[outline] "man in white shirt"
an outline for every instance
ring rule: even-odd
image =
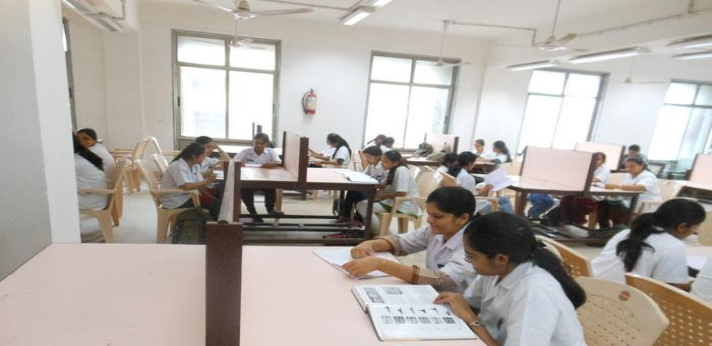
[[[240,161],[246,165],[254,165],[263,168],[273,168],[278,166],[281,162],[280,158],[274,150],[268,146],[270,143],[269,135],[262,133],[258,133],[254,136],[253,143],[253,148],[248,148],[243,150],[235,156],[235,161]],[[254,204],[254,193],[257,189],[241,189],[242,201],[243,201],[254,222],[263,222],[262,218],[258,216]],[[265,198],[264,202],[268,215],[277,218],[284,215],[283,211],[275,211],[276,189],[260,189],[263,193]]]
[[[77,131],[77,136],[83,146],[87,148],[102,159],[103,166],[105,175],[106,175],[107,179],[111,179],[113,175],[113,171],[115,167],[115,161],[113,157],[109,152],[102,144],[98,143],[98,139],[96,131],[90,128],[85,128]]]

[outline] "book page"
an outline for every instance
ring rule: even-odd
[[[432,304],[438,294],[432,286],[428,285],[358,285],[353,288],[355,296],[365,305],[378,304]]]
[[[339,169],[334,171],[342,175],[350,181],[355,182],[364,182],[377,184],[378,182],[377,180],[364,173],[345,169]]]
[[[507,187],[511,185],[512,183],[511,179],[507,176],[507,172],[505,167],[501,167],[486,175],[484,181],[486,185],[488,184],[493,186],[492,191],[498,191]]]
[[[341,266],[355,259],[351,255],[351,248],[342,248],[340,249],[332,249],[314,250],[313,253],[327,262],[346,275],[358,279],[366,279],[380,277],[385,277],[389,275],[380,271],[374,271],[363,277],[353,277]],[[391,253],[385,252],[377,252],[374,257],[383,258],[391,261],[398,262],[396,258]]]
[[[369,306],[369,313],[378,337],[382,341],[405,340],[434,340],[457,339],[476,339],[475,335],[467,325],[453,313],[448,306],[431,304],[423,305],[412,304],[404,305],[376,304]]]

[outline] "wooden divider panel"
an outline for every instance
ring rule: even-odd
[[[612,170],[617,170],[621,162],[624,155],[625,146],[621,145],[590,142],[577,142],[574,150],[578,151],[594,153],[597,152],[602,152],[606,155],[606,159],[605,166]]]

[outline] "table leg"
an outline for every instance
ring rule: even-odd
[[[639,197],[638,193],[637,195],[632,196],[628,213],[625,220],[625,224],[630,225],[631,222],[634,214],[637,207],[637,204]]]
[[[368,201],[367,208],[367,212],[364,218],[365,225],[364,226],[364,237],[367,241],[373,238],[371,227],[373,210],[373,201],[375,197],[375,190],[369,190],[367,194]]]
[[[526,205],[528,201],[528,194],[529,193],[521,191],[523,192],[518,192],[515,201],[515,214],[521,216],[525,216],[524,211],[526,207]]]

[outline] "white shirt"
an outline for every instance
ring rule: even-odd
[[[459,172],[456,178],[456,185],[466,189],[476,195],[476,186],[477,184],[473,176],[469,174],[467,170],[463,168]]]
[[[76,183],[78,189],[86,189],[90,188],[95,189],[107,189],[107,181],[105,173],[90,162],[76,153],[74,155],[74,160],[76,175]],[[78,203],[80,209],[86,209],[103,210],[107,204],[107,195],[97,194],[78,194]]]
[[[177,161],[171,162],[166,170],[160,183],[161,189],[178,189],[183,185],[187,183],[198,183],[202,181],[201,166],[196,164],[191,167],[182,159],[178,159]],[[163,207],[170,209],[178,208],[192,197],[189,193],[161,193],[161,200]]]
[[[464,294],[471,306],[482,308],[479,317],[483,324],[500,345],[513,346],[572,346],[585,345],[582,328],[573,305],[564,292],[558,281],[545,270],[529,262],[519,265],[497,284],[498,276],[478,276]]]
[[[323,156],[327,156],[330,158],[333,154],[335,150],[335,148],[330,146],[322,150],[320,154]]]
[[[692,294],[712,304],[712,261],[709,257],[705,264],[698,274],[692,286],[691,293]]]
[[[397,235],[398,242],[403,252],[410,254],[426,250],[426,268],[447,274],[457,285],[457,291],[462,292],[473,280],[476,274],[471,264],[465,261],[463,239],[463,235],[467,225],[461,229],[446,242],[443,235],[433,233],[428,224],[420,229],[406,233]]]
[[[344,146],[340,146],[331,159],[332,160],[343,160],[341,166],[348,166],[348,165],[350,161],[350,156],[348,148]]]
[[[383,167],[381,162],[380,161],[375,165],[370,165],[363,170],[363,173],[368,175],[379,181],[383,179],[385,176],[386,172]]]
[[[392,183],[385,186],[386,193],[406,192],[406,197],[419,197],[419,191],[416,183],[406,166],[401,166],[396,169]],[[408,200],[401,203],[399,211],[405,214],[419,215],[420,211],[416,201]],[[395,199],[387,199],[380,202],[391,206],[393,206]],[[387,174],[381,182],[385,183],[387,178]]]
[[[684,242],[666,232],[652,234],[646,238],[645,243],[649,244],[653,249],[644,247],[634,269],[631,273],[656,279],[664,282],[678,284],[688,283],[688,272]],[[616,253],[616,248],[619,242],[628,238],[631,230],[623,230],[609,240],[601,253],[591,263],[594,277],[602,279],[625,283],[625,273],[623,261]]]
[[[450,170],[449,169],[447,166],[441,165],[436,169],[436,172],[445,173],[446,173]]]
[[[392,150],[394,149],[388,148],[388,147],[384,145],[380,145],[381,152],[385,154],[387,152]]]
[[[481,153],[475,152],[475,153],[478,157],[478,159],[484,159],[491,160],[495,158],[495,154],[493,152],[485,150],[484,149]],[[506,160],[506,157],[505,158]]]
[[[265,148],[261,154],[257,154],[253,148],[247,148],[238,153],[235,158],[235,161],[241,161],[246,164],[265,164],[272,163],[276,164],[281,162],[278,155],[274,149],[270,148]]]
[[[635,178],[629,173],[625,175],[622,184],[625,185],[640,185],[645,187],[646,191],[639,196],[638,202],[649,201],[661,201],[660,189],[658,185],[657,177],[653,174],[646,170],[641,171]],[[629,207],[630,203],[627,199],[623,202]],[[645,210],[641,212],[650,212]]]
[[[507,163],[507,155],[503,153],[499,153],[494,155],[494,160],[496,160],[500,163]]]
[[[610,169],[604,165],[600,165],[594,172],[593,177],[598,179],[600,182],[605,184],[608,179],[610,175]]]
[[[111,178],[113,176],[113,172],[115,167],[115,161],[113,157],[105,147],[101,143],[96,143],[94,146],[87,148],[102,159],[103,166],[103,170],[107,178]]]

